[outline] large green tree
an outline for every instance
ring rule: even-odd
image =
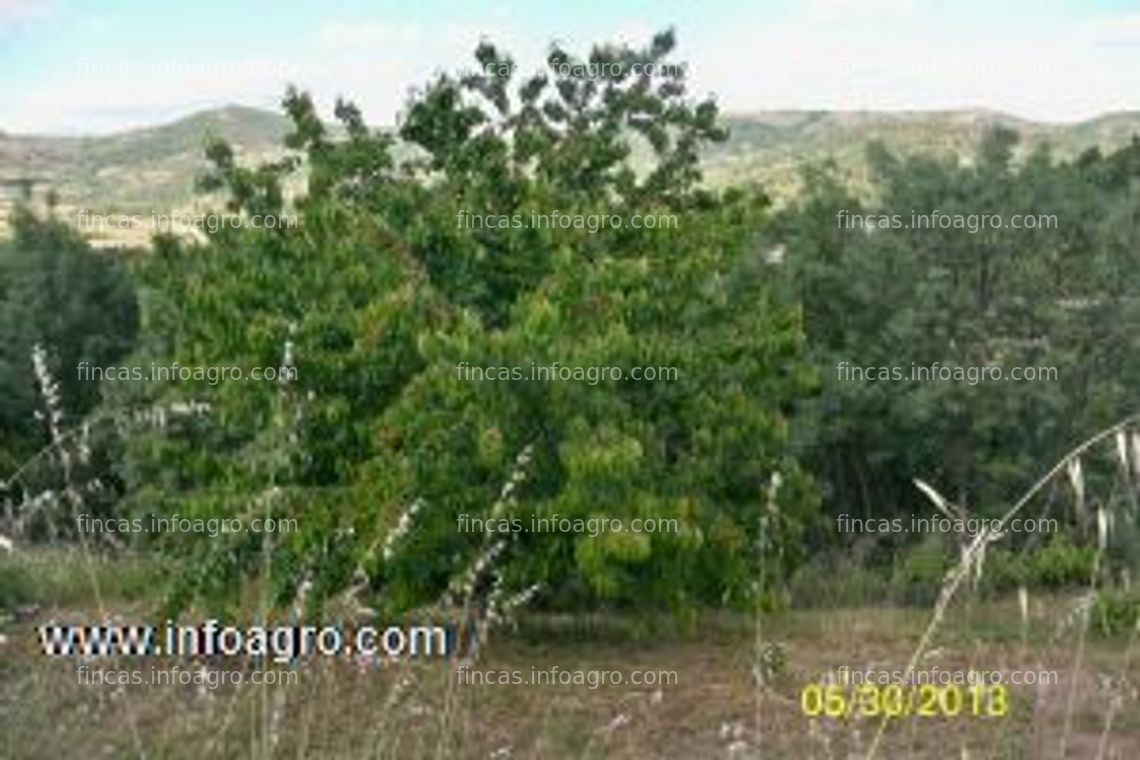
[[[299,519],[300,532],[275,543],[275,583],[284,600],[305,575],[323,595],[345,588],[360,573],[396,609],[432,601],[487,549],[488,537],[458,531],[457,515],[490,516],[496,508],[521,516],[676,518],[679,533],[646,535],[531,534],[510,539],[496,558],[496,573],[510,589],[541,583],[547,604],[668,603],[681,610],[695,603],[744,602],[752,585],[760,507],[773,473],[781,473],[779,534],[793,560],[796,534],[812,508],[811,488],[788,453],[786,411],[807,389],[798,312],[774,292],[753,235],[765,212],[765,199],[738,191],[712,192],[699,188],[698,151],[703,142],[724,139],[713,101],[689,101],[681,69],[668,67],[674,36],[663,32],[642,50],[602,45],[581,62],[555,46],[543,71],[518,80],[512,60],[488,43],[478,48],[475,71],[441,76],[413,96],[396,134],[372,131],[354,105],[337,104],[338,129],[323,125],[307,95],[291,91],[284,102],[295,128],[287,140],[295,159],[260,169],[241,168],[226,145],[213,146],[207,187],[230,190],[231,209],[240,213],[281,213],[284,174],[303,162],[308,178],[297,229],[219,231],[200,251],[162,244],[150,276],[159,354],[191,364],[275,365],[287,340],[299,374],[294,383],[165,389],[211,400],[213,425],[172,442],[140,444],[131,465],[146,497],[136,502],[205,515],[242,513],[273,483],[274,509]],[[263,567],[256,538],[184,545],[194,559],[188,591],[236,595],[234,579]],[[478,366],[673,367],[675,380],[600,382],[470,381],[457,367]],[[603,228],[465,227],[462,214],[510,216],[558,213],[618,216],[625,224]],[[407,535],[390,545],[401,514],[421,499]],[[653,229],[631,226],[635,214],[675,220]],[[508,500],[500,496],[517,467],[526,471]]]

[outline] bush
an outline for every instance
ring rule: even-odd
[[[932,603],[937,597],[947,574],[956,558],[951,555],[942,539],[932,535],[904,553],[901,560],[896,562],[892,579],[892,586],[902,604],[926,605]]]
[[[26,455],[43,443],[43,424],[33,415],[41,409],[31,358],[33,346],[39,344],[49,351],[48,366],[70,408],[66,410],[78,418],[93,408],[99,399],[99,384],[90,377],[80,377],[76,367],[84,360],[96,369],[112,365],[133,348],[139,324],[139,312],[134,282],[116,257],[94,250],[56,219],[41,219],[21,207],[13,218],[14,240],[0,247],[0,448]]]
[[[1093,630],[1105,636],[1113,636],[1132,633],[1130,632],[1140,629],[1140,592],[1133,590],[1127,591],[1106,589],[1097,593],[1092,612],[1092,624]]]
[[[7,559],[0,561],[0,611],[7,611],[12,610],[19,606],[30,603],[34,598],[34,580],[27,568],[13,561]]]
[[[888,573],[881,569],[856,566],[852,564],[816,561],[799,568],[788,583],[792,606],[811,608],[847,607],[852,608],[879,605],[889,596],[890,586]]]
[[[981,585],[983,591],[989,593],[1004,592],[1030,586],[1031,568],[1031,561],[1025,552],[1011,549],[999,548],[987,551]]]
[[[1096,551],[1093,547],[1076,547],[1065,537],[1059,534],[1050,542],[1027,556],[1028,585],[1048,589],[1056,589],[1073,586],[1086,585],[1090,582],[1094,568]]]

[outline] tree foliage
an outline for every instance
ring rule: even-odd
[[[1001,128],[988,134],[974,160],[957,162],[923,157],[899,157],[876,145],[868,153],[876,174],[873,200],[856,198],[822,166],[809,175],[807,193],[775,220],[770,234],[787,246],[787,285],[802,303],[809,350],[824,379],[821,395],[802,406],[796,430],[804,454],[823,485],[829,512],[878,517],[929,512],[911,479],[921,476],[973,513],[991,516],[1026,488],[1072,444],[1137,408],[1138,340],[1134,326],[1140,322],[1139,140],[1107,157],[1094,150],[1071,163],[1054,161],[1046,149],[1038,151],[1016,166],[1011,158],[1017,135]],[[1056,378],[1028,382],[911,380],[911,365],[928,369],[936,363],[945,368],[1000,367],[1007,378],[1013,367],[1056,368]],[[918,228],[911,215],[935,211],[952,216],[1001,215],[1003,226]],[[838,367],[841,361],[865,368],[902,367],[903,380],[854,381]],[[902,220],[887,230],[844,222],[842,213]],[[1012,227],[1014,215],[1054,217],[1033,229]],[[1053,513],[1072,522],[1072,511]]]
[[[289,599],[303,577],[325,596],[363,578],[395,610],[436,600],[488,547],[488,536],[460,531],[458,516],[596,517],[676,519],[676,533],[533,533],[508,536],[495,564],[500,582],[515,590],[539,583],[549,606],[663,603],[684,611],[699,603],[745,603],[753,584],[760,505],[772,473],[781,472],[780,562],[796,561],[796,538],[814,504],[811,486],[787,451],[788,411],[812,384],[804,365],[798,311],[770,288],[771,273],[758,257],[755,232],[766,211],[765,199],[742,191],[713,192],[699,187],[698,148],[724,136],[713,101],[691,102],[680,70],[659,66],[634,76],[633,64],[667,62],[675,43],[667,31],[641,50],[602,45],[588,55],[601,77],[565,75],[578,60],[555,46],[543,71],[517,81],[511,59],[489,43],[476,50],[477,70],[440,76],[412,97],[396,135],[369,129],[355,105],[337,103],[338,128],[323,124],[309,96],[291,89],[283,104],[295,127],[286,142],[296,157],[267,168],[241,168],[226,145],[211,146],[214,169],[203,185],[230,190],[231,210],[244,214],[285,212],[284,174],[303,163],[309,184],[294,206],[302,224],[291,230],[227,229],[196,250],[165,241],[150,272],[157,353],[185,364],[274,365],[290,346],[298,378],[287,385],[245,383],[160,389],[160,394],[193,394],[212,403],[211,424],[174,439],[137,446],[132,462],[138,506],[206,516],[262,509],[268,482],[279,488],[271,509],[298,519],[299,532],[275,541],[273,564],[280,599]],[[234,578],[259,572],[261,539],[237,535],[220,541],[181,544],[196,571],[184,592],[234,597]],[[622,367],[626,379],[599,382],[478,381],[465,378],[460,366],[529,367],[556,363],[566,367]],[[553,213],[620,216],[621,227],[469,227],[463,214],[511,217]],[[674,369],[677,379],[637,383],[628,371],[647,366]],[[627,222],[636,214],[676,219],[669,227],[637,228]],[[402,513],[422,499],[409,533],[392,545]]]
[[[97,368],[113,364],[133,348],[139,326],[139,308],[134,284],[118,253],[92,250],[74,230],[51,216],[42,219],[25,207],[17,207],[12,222],[14,238],[0,249],[0,462],[6,451],[11,467],[46,443],[46,432],[36,413],[42,410],[32,364],[32,350],[37,343],[49,351],[48,363],[68,403],[72,423],[83,418],[99,401],[99,386],[95,377],[82,377],[77,368],[84,360]]]

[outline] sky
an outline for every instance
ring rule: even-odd
[[[1140,110],[1140,0],[610,0],[591,2],[396,0],[274,0],[0,0],[0,130],[12,133],[95,134],[164,123],[201,109],[233,104],[277,108],[289,82],[309,91],[327,112],[340,94],[360,104],[369,122],[383,126],[397,120],[411,90],[441,71],[471,66],[473,48],[484,38],[507,50],[526,71],[538,66],[553,41],[583,55],[597,42],[647,43],[654,32],[673,26],[678,36],[677,60],[686,62],[692,95],[713,94],[730,114],[784,109],[907,110],[985,108],[1043,121],[1074,122],[1112,111]]]

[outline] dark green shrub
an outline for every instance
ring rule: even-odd
[[[1096,548],[1074,546],[1064,535],[1058,535],[1051,542],[1028,555],[1027,560],[1027,584],[1033,587],[1052,589],[1081,585],[1086,585],[1090,582],[1095,562]]]
[[[926,605],[931,603],[936,599],[955,558],[940,537],[932,536],[905,552],[895,564],[892,581],[892,585],[899,601],[904,604]]]
[[[23,604],[29,603],[34,597],[34,580],[26,568],[14,562],[5,560],[0,562],[0,611],[11,610]]]
[[[1105,636],[1125,635],[1140,627],[1140,593],[1135,590],[1126,591],[1107,589],[1099,592],[1096,597],[1093,608],[1091,621],[1093,630]]]

